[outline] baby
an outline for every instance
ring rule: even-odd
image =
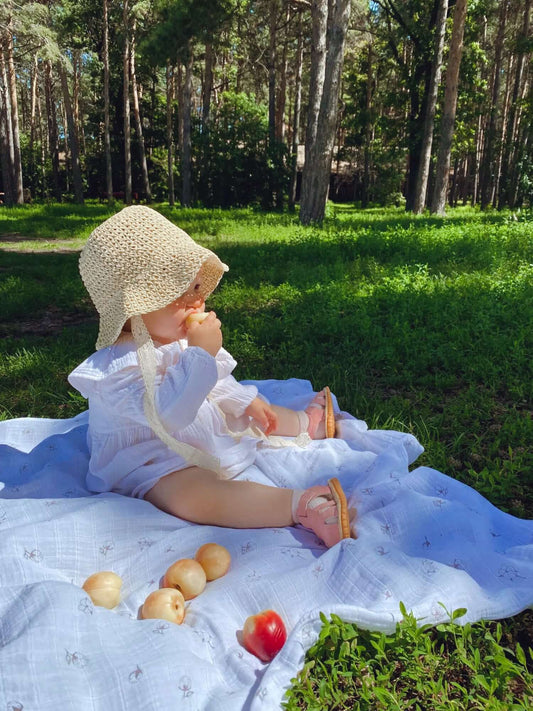
[[[237,363],[224,348],[220,321],[212,310],[202,321],[188,317],[205,312],[205,301],[228,269],[213,252],[199,245],[159,213],[144,206],[130,206],[103,222],[90,236],[80,256],[80,273],[100,316],[97,350],[69,375],[69,382],[89,400],[88,442],[91,455],[86,485],[94,492],[112,491],[144,499],[168,513],[193,522],[235,528],[279,527],[300,524],[314,532],[329,548],[351,534],[346,498],[337,479],[306,490],[287,489],[234,478],[255,462],[258,447],[280,447],[280,435],[284,446],[324,438],[332,410],[329,389],[318,394],[305,410],[297,411],[267,403],[252,385],[241,385],[231,374]]]

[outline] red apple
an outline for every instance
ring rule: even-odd
[[[192,599],[201,593],[204,589],[206,585],[206,574],[200,563],[192,559],[180,559],[170,566],[165,573],[163,580],[163,587],[170,588],[175,588],[180,590],[186,600]]]
[[[286,640],[287,636],[286,628],[280,616],[274,610],[265,610],[257,614],[250,616],[246,619],[243,630],[243,642],[246,649],[264,662],[270,662],[282,648]]]
[[[221,577],[226,574],[229,569],[231,561],[231,557],[229,552],[225,547],[215,543],[206,543],[198,549],[194,559],[200,563],[206,574],[207,581],[211,581]]]
[[[141,615],[142,619],[163,619],[178,624],[182,624],[185,614],[185,601],[181,592],[174,588],[161,588],[149,594],[144,603],[141,609]]]

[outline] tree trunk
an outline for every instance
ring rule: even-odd
[[[417,175],[413,211],[417,214],[421,214],[424,209],[430,168],[434,121],[441,75],[448,0],[438,0],[438,5],[435,32],[435,51],[431,74],[428,98],[424,120],[423,138]]]
[[[183,88],[183,144],[181,160],[182,188],[182,195],[181,202],[183,206],[190,206],[192,201],[192,148],[191,125],[192,97],[192,86],[193,54],[192,43],[189,43],[189,55],[186,66],[184,87]]]
[[[303,48],[302,25],[302,17],[300,12],[298,26],[298,41],[296,58],[294,98],[293,121],[292,143],[291,154],[291,180],[289,194],[289,209],[294,212],[297,192],[298,162],[298,154],[300,139],[301,90],[302,85]]]
[[[76,132],[81,155],[84,155],[86,151],[84,127],[82,122],[80,119],[80,88],[82,68],[81,55],[81,51],[77,48],[73,53],[72,61],[73,69],[73,94],[72,99],[73,113],[75,122]]]
[[[214,75],[215,53],[213,47],[212,42],[208,41],[205,46],[205,79],[203,89],[202,130],[202,150],[200,174],[200,190],[202,190],[202,195],[207,197],[210,193],[207,187],[209,184],[209,150],[210,142],[211,114],[210,110],[211,104],[211,96],[213,91]]]
[[[268,102],[269,110],[268,114],[269,126],[269,144],[271,147],[275,144],[276,136],[276,55],[278,0],[270,0],[269,38],[268,71]]]
[[[123,96],[124,118],[124,148],[125,170],[125,204],[132,204],[132,176],[131,151],[130,101],[129,91],[130,77],[130,51],[129,28],[129,0],[124,0],[123,7],[123,26],[124,36],[123,59]]]
[[[492,201],[494,161],[493,156],[495,144],[498,113],[498,104],[500,89],[502,57],[506,24],[509,5],[509,0],[501,0],[497,35],[495,44],[494,65],[494,73],[492,87],[491,103],[489,119],[485,135],[481,168],[481,209],[485,210]]]
[[[0,91],[1,95],[0,100],[1,118],[0,132],[2,139],[1,147],[2,151],[1,159],[5,198],[6,204],[11,205],[15,203],[16,196],[15,183],[15,168],[14,170],[15,156],[13,138],[11,105],[8,79],[5,61],[1,42],[0,44]]]
[[[330,181],[333,147],[336,131],[340,82],[342,70],[345,40],[350,16],[351,0],[337,0],[333,10],[330,24],[329,41],[320,107],[315,140],[306,156],[303,175],[300,220],[303,224],[322,221],[324,217]]]
[[[482,152],[482,148],[484,137],[482,122],[482,117],[480,112],[477,122],[475,142],[475,149],[473,171],[474,180],[471,203],[472,207],[475,207],[478,201],[479,193],[479,176]]]
[[[288,34],[286,30],[285,33],[281,61],[281,65],[280,78],[275,110],[276,112],[276,139],[280,142],[284,142],[286,126],[285,121],[285,112],[287,97],[287,71],[288,67],[287,56]],[[290,7],[287,3],[285,21],[285,27],[288,26],[290,18]]]
[[[522,26],[517,39],[517,50],[518,54],[512,98],[509,111],[501,177],[498,206],[501,210],[504,206],[514,207],[515,198],[516,164],[516,141],[519,125],[519,109],[524,92],[524,78],[527,54],[526,48],[529,35],[531,7],[531,0],[525,0],[525,5]]]
[[[110,205],[113,200],[112,158],[111,153],[110,122],[110,108],[109,91],[110,77],[109,54],[109,33],[108,10],[108,0],[103,0],[103,54],[104,76],[104,138],[105,152],[106,174],[106,192],[108,201]]]
[[[3,187],[4,193],[3,203],[9,206],[13,205],[14,201],[13,180],[13,172],[14,154],[11,123],[11,114],[9,102],[9,96],[7,88],[7,73],[6,73],[2,50],[0,45],[0,155]]]
[[[64,105],[66,116],[66,123],[68,127],[68,139],[70,148],[74,195],[75,202],[79,204],[84,204],[83,187],[83,183],[81,170],[78,139],[72,105],[68,84],[68,80],[66,70],[60,59],[57,64],[59,76],[61,81]]]
[[[169,63],[167,63],[166,70],[166,128],[167,150],[167,175],[168,197],[169,204],[172,208],[175,203],[174,174],[174,143],[173,132],[172,109],[174,94],[174,84],[172,70]]]
[[[13,38],[10,21],[8,27],[8,31],[5,36],[5,55],[7,67],[8,83],[7,89],[10,96],[11,117],[14,155],[14,179],[13,184],[14,202],[17,204],[24,204],[24,197],[22,167],[20,144],[19,121],[16,75],[14,64],[13,49]]]
[[[140,109],[139,96],[136,76],[135,63],[135,22],[132,29],[130,59],[130,71],[132,90],[134,114],[139,150],[140,161],[145,199],[147,203],[151,203],[151,191],[147,165],[145,147]]]
[[[428,100],[431,74],[431,62],[419,60],[415,67],[414,73],[411,78],[409,92],[410,98],[409,113],[407,123],[407,139],[409,148],[408,159],[408,168],[405,211],[413,211],[416,192],[417,179],[420,163],[420,157],[423,135],[423,119]],[[424,78],[424,90],[421,98],[419,86]]]
[[[503,108],[501,114],[500,129],[500,133],[497,144],[498,156],[497,156],[495,173],[494,188],[491,201],[493,207],[497,207],[502,175],[502,170],[504,154],[504,150],[508,126],[507,125],[511,92],[512,77],[514,72],[514,56],[509,52],[507,64],[505,71],[506,80],[504,93]]]
[[[53,88],[52,75],[52,65],[50,60],[46,60],[44,64],[45,74],[45,86],[46,106],[48,129],[48,141],[51,158],[53,187],[55,197],[57,201],[61,201],[62,197],[59,176],[59,152],[58,131],[56,106]]]
[[[37,56],[35,56],[31,72],[31,95],[30,118],[30,137],[29,141],[30,167],[32,178],[35,174],[36,167],[35,154],[36,128],[37,106],[38,80],[38,61]],[[35,185],[33,191],[35,194]]]
[[[37,128],[38,138],[40,145],[40,173],[41,177],[40,184],[40,196],[43,200],[46,196],[46,157],[49,152],[48,143],[48,135],[46,130],[43,130],[43,115],[41,103],[41,95],[38,81],[37,86],[37,102],[36,106],[37,112]]]
[[[321,101],[323,92],[326,61],[328,15],[328,0],[312,0],[312,28],[311,59],[308,109],[305,148],[306,158],[312,146],[315,142]]]
[[[453,139],[458,93],[458,82],[463,46],[464,29],[467,9],[467,0],[457,0],[454,12],[452,35],[450,42],[450,50],[445,80],[445,92],[443,114],[441,122],[441,133],[436,170],[435,183],[431,205],[431,212],[440,215],[445,215],[445,209],[451,159],[451,148]]]
[[[373,46],[371,40],[368,47],[368,64],[367,73],[366,92],[365,111],[366,109],[364,140],[364,164],[362,186],[361,207],[365,209],[368,205],[369,199],[370,173],[370,156],[373,128],[373,123],[371,115],[372,105],[373,83],[373,74],[372,70],[373,56]]]
[[[212,42],[206,42],[205,65],[205,78],[203,94],[202,124],[204,131],[208,131],[210,120],[210,115],[211,97],[213,89],[215,55]]]

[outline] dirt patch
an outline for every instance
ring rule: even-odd
[[[0,234],[0,249],[8,251],[17,251],[31,253],[52,253],[50,252],[64,253],[76,251],[80,251],[80,246],[71,239],[55,239],[52,237],[40,237],[24,235],[17,233]],[[39,242],[53,245],[47,249],[40,248]],[[21,248],[21,243],[35,243],[35,246],[26,246]]]
[[[98,319],[92,314],[82,311],[65,312],[56,307],[51,306],[45,311],[33,317],[26,316],[22,319],[11,322],[0,322],[0,337],[10,336],[12,337],[32,335],[39,336],[46,336],[61,333],[64,328],[84,324],[96,323]]]

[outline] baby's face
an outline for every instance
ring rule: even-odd
[[[200,292],[202,280],[201,270],[196,278],[192,281],[187,291],[177,299],[161,309],[143,315],[144,322],[153,340],[163,344],[170,343],[185,338],[187,330],[185,324],[186,319],[191,313],[205,311],[205,302]]]

